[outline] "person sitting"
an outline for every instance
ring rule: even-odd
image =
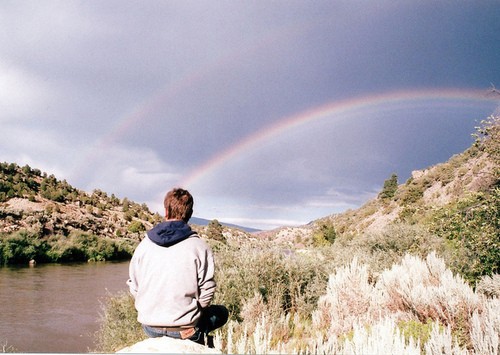
[[[214,260],[212,250],[188,224],[193,212],[194,199],[188,191],[180,188],[175,188],[166,194],[164,201],[165,213],[165,221],[158,224],[146,233],[146,237],[139,243],[130,261],[128,285],[135,302],[135,306],[138,312],[138,320],[147,336],[152,337],[166,336],[181,339],[188,339],[203,345],[210,339],[208,333],[224,325],[228,318],[228,309],[222,305],[210,305],[216,289],[214,277]]]

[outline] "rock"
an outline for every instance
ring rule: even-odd
[[[117,351],[117,353],[162,353],[167,354],[171,353],[180,354],[221,354],[223,353],[219,350],[207,347],[188,340],[183,340],[166,337],[150,338],[147,339],[130,346]]]

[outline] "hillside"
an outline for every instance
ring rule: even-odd
[[[67,235],[76,230],[87,232],[104,237],[113,238],[123,237],[137,239],[137,232],[149,227],[161,218],[156,214],[151,213],[146,205],[140,205],[125,198],[121,199],[100,190],[95,190],[90,194],[72,187],[65,181],[60,181],[53,175],[48,175],[28,166],[20,167],[14,163],[1,163],[0,168],[0,232],[12,232],[25,229],[44,235]]]
[[[405,183],[401,184],[387,196],[383,196],[383,191],[375,198],[369,201],[356,210],[350,210],[330,217],[338,233],[342,234],[357,235],[364,233],[374,233],[381,232],[391,224],[401,222],[411,224],[428,223],[438,209],[450,206],[467,197],[478,193],[490,191],[499,179],[494,175],[495,166],[489,156],[476,147],[472,147],[466,151],[451,158],[446,162],[421,170],[412,172],[411,176]]]
[[[475,135],[476,140],[472,146],[465,151],[452,157],[446,162],[413,173],[405,183],[399,183],[394,174],[385,181],[379,194],[359,208],[328,216],[299,227],[284,227],[254,234],[261,238],[299,249],[317,246],[330,246],[335,250],[350,249],[350,257],[357,254],[366,259],[377,259],[379,268],[386,267],[397,260],[392,257],[408,250],[423,256],[432,250],[437,250],[446,260],[454,272],[460,272],[468,281],[473,281],[485,274],[499,273],[500,267],[500,117],[492,116],[482,122]]]
[[[121,199],[96,189],[90,194],[73,187],[65,181],[26,165],[21,167],[14,163],[0,163],[0,264],[15,263],[25,263],[33,259],[39,262],[47,262],[102,260],[129,258],[142,236],[143,232],[162,220],[160,215],[151,212],[146,204],[138,204],[126,198]],[[212,231],[208,222],[208,226],[192,225],[201,234],[224,240],[233,236],[241,238],[246,237],[246,233],[233,227],[220,226],[220,231]]]
[[[498,185],[498,176],[494,173],[498,167],[487,153],[478,147],[474,146],[464,152],[451,157],[448,161],[422,170],[413,171],[410,178],[406,182],[398,184],[396,175],[390,177],[386,183],[396,178],[396,184],[390,194],[385,196],[383,188],[378,196],[368,201],[357,209],[352,209],[315,220],[306,225],[297,227],[281,227],[274,230],[255,233],[259,237],[279,243],[297,246],[311,244],[313,236],[323,224],[333,227],[337,237],[353,238],[366,234],[375,234],[382,233],[392,225],[403,223],[413,225],[431,224],[438,210],[449,208],[466,198],[475,194],[490,193],[494,187]]]

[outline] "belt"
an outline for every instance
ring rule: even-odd
[[[181,339],[185,339],[189,338],[194,335],[196,331],[195,327],[186,328],[176,327],[153,326],[152,326],[149,327],[162,331],[167,332],[178,332],[181,338]]]

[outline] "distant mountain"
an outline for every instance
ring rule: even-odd
[[[247,227],[221,222],[219,221],[222,225],[228,227],[238,229],[245,231],[249,233],[259,232],[260,230],[258,229]],[[206,219],[195,217],[191,217],[190,222],[192,224],[198,225],[201,226],[208,226],[209,222],[211,221]]]

